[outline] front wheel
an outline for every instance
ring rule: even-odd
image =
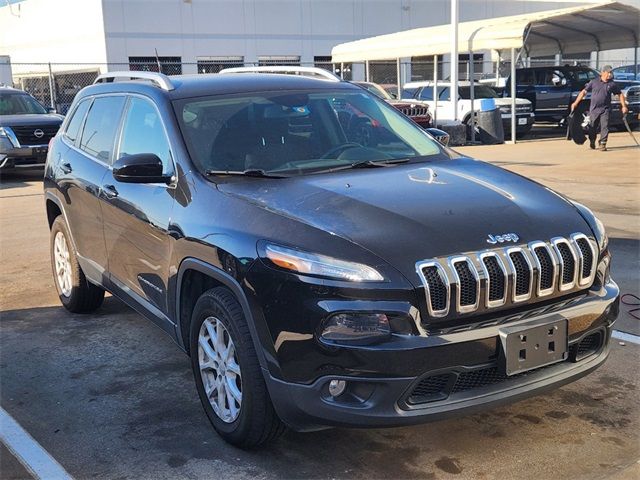
[[[191,362],[198,393],[206,414],[217,432],[228,442],[242,448],[251,448],[275,439],[284,432],[285,428],[275,412],[269,396],[246,320],[241,307],[232,293],[224,287],[217,287],[202,294],[195,305],[192,317],[190,333],[190,346]]]
[[[86,313],[94,311],[102,304],[105,293],[103,289],[89,282],[86,278],[78,262],[76,253],[71,242],[67,226],[62,216],[58,216],[53,222],[51,230],[51,240],[50,251],[55,285],[61,302],[66,309],[74,313]]]

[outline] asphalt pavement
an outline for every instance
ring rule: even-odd
[[[367,430],[335,429],[306,434],[287,432],[283,438],[261,450],[244,452],[222,442],[208,423],[196,393],[188,359],[162,331],[114,298],[107,298],[103,307],[92,315],[73,315],[62,309],[56,296],[49,260],[48,233],[40,174],[3,175],[0,192],[0,404],[72,477],[116,479],[223,478],[422,478],[426,479],[511,478],[640,479],[640,345],[614,340],[610,358],[602,368],[578,381],[547,394],[474,415],[412,427]],[[613,273],[623,292],[640,295],[640,169],[638,149],[632,148],[627,134],[613,134],[609,152],[593,152],[557,139],[490,147],[465,147],[458,150],[530,177],[592,207],[608,228],[614,258]],[[31,478],[29,473],[4,446],[0,450],[0,478]],[[640,336],[639,322],[624,305],[615,328]]]

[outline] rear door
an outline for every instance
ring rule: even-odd
[[[570,83],[561,70],[554,68],[544,68],[535,71],[536,111],[536,115],[540,114],[546,116],[550,116],[557,119],[563,118],[568,110],[571,93]]]
[[[60,151],[60,158],[54,160],[58,182],[65,205],[64,211],[81,266],[85,275],[96,283],[103,284],[108,263],[103,233],[103,220],[99,197],[103,178],[108,170],[114,147],[116,135],[126,96],[99,96],[80,101],[63,135],[63,141],[69,148]]]
[[[122,183],[117,181],[109,169],[103,180],[102,193],[105,239],[108,254],[110,279],[113,287],[138,306],[148,311],[160,327],[174,334],[173,325],[167,314],[167,284],[169,273],[171,239],[168,229],[174,202],[175,185],[155,183]],[[125,111],[115,159],[141,153],[154,153],[164,162],[164,173],[176,176],[176,171],[167,134],[160,113],[152,100],[141,96],[129,96]]]

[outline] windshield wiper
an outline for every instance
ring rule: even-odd
[[[358,162],[353,163],[347,168],[357,168],[388,167],[392,166],[396,164],[406,163],[410,160],[407,158],[399,158],[401,159],[377,160],[379,161],[370,160],[366,160]]]
[[[286,178],[286,175],[281,175],[269,173],[262,169],[249,169],[242,171],[216,170],[209,169],[205,171],[206,176],[221,175],[233,175],[254,177],[269,178]]]

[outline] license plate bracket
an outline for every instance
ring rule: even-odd
[[[564,317],[553,321],[539,325],[528,324],[517,326],[500,328],[499,333],[501,344],[501,354],[502,360],[500,364],[504,367],[504,372],[509,376],[565,360],[568,355],[567,335],[568,323]]]

